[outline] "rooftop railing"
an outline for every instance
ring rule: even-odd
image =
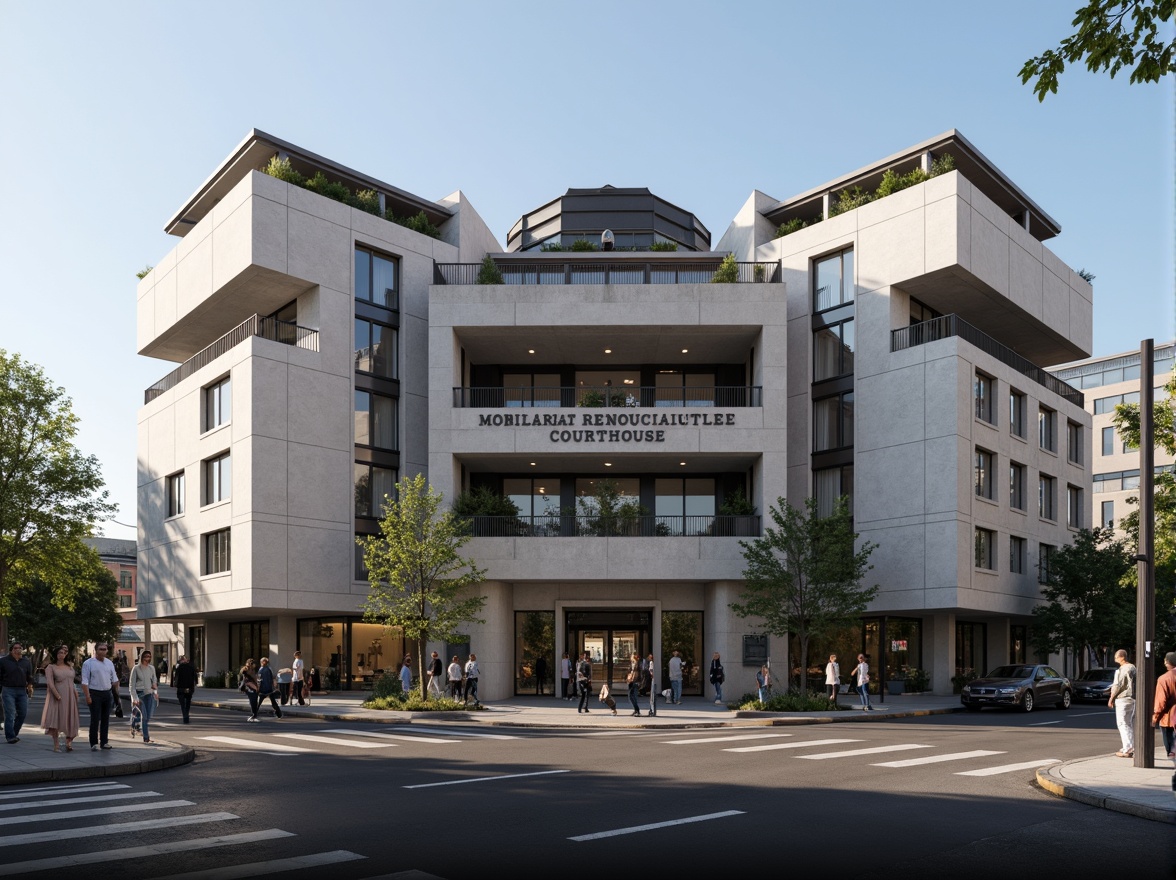
[[[145,391],[144,402],[148,403],[250,337],[256,336],[273,341],[314,351],[319,351],[318,331],[268,317],[254,315],[204,349],[197,353]]]
[[[550,514],[535,516],[471,516],[461,518],[469,523],[469,534],[474,537],[757,537],[761,535],[761,517],[757,515],[697,515],[675,516],[572,515]]]
[[[453,387],[454,408],[547,408],[570,407],[605,408],[675,407],[762,407],[762,386],[729,386],[668,388],[651,386],[597,387],[580,386],[548,387]]]
[[[892,331],[891,340],[891,351],[895,352],[951,337],[959,337],[1056,394],[1079,407],[1084,405],[1083,393],[1034,364],[986,334],[955,314],[951,314]]]
[[[503,276],[503,283],[510,285],[637,284],[665,284],[710,283],[721,263],[717,261],[643,262],[639,261],[610,262],[504,261],[497,264]],[[481,263],[435,263],[433,283],[441,285],[470,285],[478,283]],[[779,283],[781,276],[781,263],[777,262],[742,262],[736,264],[738,269],[736,283]]]

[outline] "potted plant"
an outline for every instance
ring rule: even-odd
[[[466,518],[471,522],[473,536],[511,536],[523,532],[523,525],[518,519],[519,509],[515,502],[484,485],[461,491],[452,502],[452,510],[455,515]]]
[[[757,513],[757,508],[748,500],[742,485],[733,492],[727,495],[719,508],[715,523],[714,534],[720,536],[753,536],[755,525],[751,518]]]
[[[887,681],[887,692],[891,695],[902,695],[905,690],[906,679],[907,677],[904,671],[900,670],[894,673],[894,676]]]

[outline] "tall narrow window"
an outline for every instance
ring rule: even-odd
[[[988,570],[995,570],[995,533],[989,529],[975,528],[975,567]]]
[[[1050,578],[1052,557],[1056,547],[1044,543],[1039,545],[1038,582],[1042,584],[1048,583]]]
[[[1113,528],[1114,524],[1114,501],[1103,501],[1101,504],[1101,526],[1104,528]]]
[[[206,460],[203,464],[204,478],[203,504],[207,505],[226,500],[231,496],[231,455],[227,452],[214,458]]]
[[[1114,454],[1114,435],[1115,431],[1114,427],[1103,427],[1101,433],[1101,439],[1102,455],[1109,456]]]
[[[396,402],[393,398],[363,390],[356,390],[354,394],[354,409],[355,443],[357,445],[389,450],[396,450],[398,446],[396,418]]]
[[[384,378],[397,378],[396,331],[393,327],[358,318],[355,321],[355,371],[369,374]]]
[[[842,466],[817,470],[814,474],[814,489],[819,517],[826,517],[832,514],[838,498],[846,496],[849,512],[853,513],[853,466]]]
[[[1038,419],[1039,431],[1039,444],[1041,449],[1052,452],[1056,452],[1057,446],[1057,438],[1056,411],[1040,406]]]
[[[374,466],[357,462],[354,466],[354,484],[355,516],[363,518],[383,518],[383,505],[394,495],[396,479],[396,470]]]
[[[1071,528],[1082,528],[1082,518],[1083,496],[1081,488],[1071,485],[1067,487],[1067,525]]]
[[[995,496],[993,475],[994,459],[993,453],[977,448],[975,452],[974,474],[975,494],[979,497],[993,500]]]
[[[1026,466],[1011,461],[1009,475],[1009,496],[1010,508],[1023,511],[1026,509]]]
[[[1016,437],[1026,438],[1026,396],[1015,389],[1011,389],[1009,398],[1010,410],[1009,414],[1010,420],[1010,433]]]
[[[814,401],[814,432],[813,451],[817,452],[848,447],[854,444],[854,396],[852,391],[835,396]]]
[[[357,248],[355,252],[355,298],[395,311],[399,308],[398,297],[398,262],[394,259],[363,248]]]
[[[230,538],[230,529],[223,529],[203,535],[203,574],[211,574],[231,571]]]
[[[185,508],[185,473],[181,471],[166,478],[167,510],[167,518],[183,515]]]
[[[1082,464],[1082,451],[1081,447],[1082,431],[1082,427],[1080,424],[1067,420],[1067,455],[1068,459],[1071,463]]]
[[[231,379],[227,377],[220,381],[205,388],[203,392],[204,402],[204,420],[203,431],[206,432],[227,423],[231,420]]]
[[[814,262],[814,311],[818,312],[849,303],[854,301],[853,260],[853,250],[849,250]]]
[[[854,370],[854,321],[851,319],[834,325],[814,330],[814,370],[813,381],[816,382],[853,374]]]
[[[986,375],[978,372],[975,374],[974,393],[976,418],[991,424],[996,424],[993,397],[995,390],[995,379]]]
[[[1056,480],[1052,477],[1042,474],[1039,477],[1039,516],[1044,519],[1051,520],[1056,520]]]
[[[1026,551],[1026,539],[1015,536],[1010,536],[1010,573],[1021,574],[1025,573]]]

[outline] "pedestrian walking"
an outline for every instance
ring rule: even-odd
[[[149,724],[159,700],[158,691],[159,679],[155,668],[151,663],[151,651],[144,650],[140,655],[139,662],[132,668],[127,685],[131,695],[132,707],[138,707],[141,716],[142,740],[144,744],[151,744]],[[131,735],[134,736],[136,731],[133,721]]]
[[[119,685],[118,676],[113,663],[107,657],[108,647],[107,643],[96,643],[95,648],[95,655],[84,662],[82,668],[81,683],[86,704],[90,707],[89,734],[89,743],[92,751],[108,750],[112,748],[108,740],[111,708],[115,701],[119,700]]]
[[[840,672],[839,665],[836,654],[831,654],[825,669],[825,681],[829,702],[835,706],[840,684]]]
[[[2,700],[4,708],[4,723],[6,740],[10,745],[18,742],[21,728],[27,715],[28,701],[33,692],[33,672],[30,661],[23,654],[23,644],[15,640],[10,646],[8,655],[0,658],[0,681]]]
[[[562,655],[561,664],[561,698],[565,700],[573,699],[569,692],[570,683],[572,679],[571,663],[569,659],[569,654],[566,650]]]
[[[857,690],[860,698],[863,711],[871,711],[872,707],[869,694],[869,685],[870,679],[869,672],[868,657],[863,654],[859,654],[857,658],[857,665],[852,673],[855,679]]]
[[[628,697],[633,709],[632,716],[640,716],[640,708],[638,703],[641,675],[641,664],[638,652],[633,652],[631,656],[630,666],[626,679]]]
[[[412,682],[411,655],[406,655],[403,660],[399,672],[402,690],[406,695],[411,693],[412,687]]]
[[[291,668],[292,672],[291,691],[291,704],[295,698],[298,700],[299,705],[306,705],[306,701],[308,694],[308,688],[306,688],[304,663],[300,651],[295,651]]]
[[[277,677],[280,705],[285,706],[291,701],[292,668],[288,667],[283,667],[277,670]]]
[[[770,670],[767,665],[763,665],[757,672],[756,676],[757,684],[757,695],[760,703],[766,703],[768,699],[771,683],[770,674]]]
[[[709,678],[715,693],[715,704],[720,706],[723,702],[722,691],[722,685],[725,679],[725,673],[721,661],[720,653],[717,650],[713,655],[710,668]]]
[[[434,697],[439,698],[443,696],[443,684],[445,673],[443,663],[437,651],[432,651],[429,671],[428,690]]]
[[[450,693],[451,698],[456,701],[461,699],[463,687],[463,668],[458,656],[454,655],[448,667],[447,671],[447,675]]]
[[[1166,653],[1164,660],[1166,672],[1157,678],[1151,723],[1160,729],[1164,748],[1167,755],[1176,764],[1176,651]]]
[[[75,672],[67,646],[61,644],[54,652],[55,661],[45,668],[46,696],[40,725],[53,740],[53,752],[59,752],[59,736],[64,735],[66,752],[73,751],[72,743],[78,734],[80,723],[77,693],[74,682]]]
[[[1121,738],[1121,748],[1115,756],[1130,758],[1134,753],[1135,682],[1136,678],[1136,667],[1128,661],[1127,652],[1123,649],[1118,649],[1113,657],[1118,665],[1109,694],[1108,707],[1115,710],[1116,722]]]
[[[177,664],[173,671],[173,682],[182,717],[182,723],[186,724],[190,723],[190,711],[197,680],[197,672],[194,665],[187,655],[181,655]]]
[[[260,667],[258,671],[258,682],[259,686],[258,695],[259,704],[268,698],[271,705],[271,715],[280,720],[283,715],[278,700],[278,693],[276,685],[276,678],[268,657],[263,657],[260,662]]]
[[[303,691],[305,698],[305,705],[310,706],[312,702],[312,692],[321,689],[317,686],[321,684],[319,674],[315,666],[309,664],[305,669],[303,685]]]
[[[679,650],[674,650],[668,665],[668,671],[670,683],[671,695],[671,702],[675,704],[680,704],[682,696],[683,664]]]
[[[656,716],[657,712],[656,702],[658,693],[656,685],[655,664],[654,656],[651,652],[646,659],[645,670],[646,678],[644,682],[649,698],[649,706],[648,715],[652,717]]]
[[[247,722],[259,722],[258,713],[260,701],[259,696],[260,687],[254,659],[248,658],[239,672],[239,689],[247,696],[251,712]]]
[[[543,686],[547,672],[547,662],[545,656],[540,656],[536,659],[535,667],[537,695],[543,695]]]
[[[467,703],[472,695],[476,707],[480,706],[478,695],[478,681],[480,673],[476,655],[471,653],[467,662],[464,667],[465,681],[465,685],[463,695],[463,703]]]
[[[586,714],[589,712],[587,706],[592,686],[591,680],[592,668],[589,652],[584,650],[576,668],[576,686],[579,699],[578,708],[578,713],[582,712]]]

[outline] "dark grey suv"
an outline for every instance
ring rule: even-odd
[[[1020,709],[1028,713],[1040,704],[1053,704],[1063,709],[1068,709],[1072,699],[1072,687],[1070,681],[1047,665],[1014,664],[994,668],[983,678],[974,680],[963,687],[961,693],[961,702],[968,711],[977,711],[986,706]]]

